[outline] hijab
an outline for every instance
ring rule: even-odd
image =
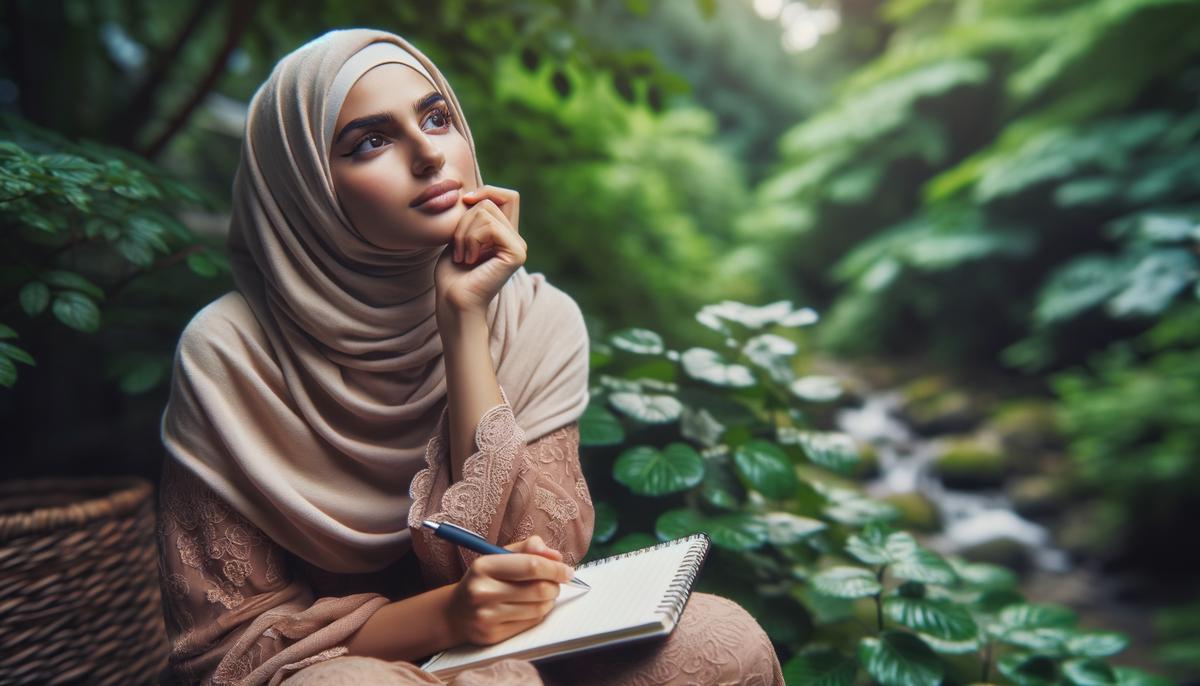
[[[426,465],[425,448],[448,401],[444,362],[435,314],[434,266],[444,247],[397,250],[372,245],[349,221],[334,193],[329,160],[334,124],[350,87],[369,69],[384,63],[402,63],[421,73],[446,100],[455,125],[476,156],[473,140],[456,96],[437,67],[408,41],[394,34],[369,28],[328,31],[282,58],[252,98],[233,188],[233,209],[227,245],[236,289],[199,310],[184,330],[176,350],[170,395],[160,426],[165,450],[276,542],[307,561],[332,572],[363,573],[386,568],[412,548],[407,523],[412,478]],[[587,404],[588,340],[581,313],[570,296],[521,267],[488,304],[489,348],[498,381],[517,421],[530,442],[578,418]],[[476,157],[473,172],[477,186],[483,183]]]

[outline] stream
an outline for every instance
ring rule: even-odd
[[[878,455],[879,476],[864,484],[865,491],[874,498],[895,494],[918,492],[933,504],[940,516],[942,531],[925,539],[926,545],[942,554],[959,554],[966,549],[1004,539],[1014,541],[1023,547],[1033,570],[1062,574],[1071,570],[1070,555],[1054,546],[1050,530],[1018,515],[1007,495],[1001,490],[955,490],[946,487],[931,468],[938,452],[936,439],[919,436],[900,418],[901,393],[895,390],[867,391],[862,405],[856,408],[842,408],[836,415],[836,427],[861,443],[872,445]]]

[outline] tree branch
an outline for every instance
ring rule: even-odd
[[[224,42],[205,77],[198,85],[189,99],[169,121],[166,129],[141,153],[147,158],[153,160],[158,156],[174,136],[180,132],[194,111],[214,87],[219,80],[228,62],[242,35],[248,27],[259,0],[233,0],[229,29]]]

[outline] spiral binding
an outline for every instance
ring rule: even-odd
[[[702,566],[711,543],[709,536],[704,531],[684,537],[669,540],[650,547],[597,559],[577,566],[577,570],[599,565],[612,560],[624,558],[671,546],[679,545],[683,542],[693,544],[684,557],[680,569],[672,580],[664,597],[654,611],[660,613],[674,625],[678,620],[689,596],[691,587]],[[697,541],[701,545],[693,545]]]

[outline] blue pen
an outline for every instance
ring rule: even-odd
[[[422,526],[430,529],[439,537],[478,553],[483,554],[513,554],[513,551],[497,546],[471,531],[447,522],[437,522],[430,520],[423,520]],[[590,590],[591,586],[577,578],[573,578],[567,583]]]

